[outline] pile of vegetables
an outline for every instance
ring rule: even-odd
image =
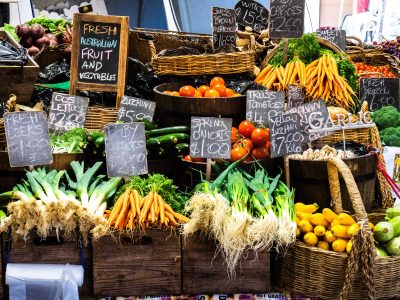
[[[50,140],[53,153],[83,153],[86,147],[87,143],[87,137],[86,130],[82,128],[75,128],[70,130],[63,133],[55,132],[50,133]]]
[[[358,62],[354,64],[356,68],[356,72],[360,77],[367,78],[375,77],[382,78],[380,77],[391,78],[395,78],[397,77],[393,71],[392,71],[388,65],[382,66],[373,66],[362,62]],[[380,73],[378,74],[369,74],[371,73]]]
[[[243,159],[233,163],[226,169],[212,182],[203,182],[196,187],[194,194],[187,203],[186,210],[189,215],[189,220],[183,227],[183,236],[189,236],[199,232],[214,239],[217,243],[218,251],[222,253],[226,260],[228,273],[233,276],[240,260],[249,251],[259,252],[275,246],[278,251],[288,246],[295,241],[295,233],[296,227],[294,205],[294,191],[289,189],[280,179],[280,175],[272,178],[261,168],[255,171],[253,176],[237,167]]]
[[[385,221],[380,222],[375,225],[373,229],[375,242],[379,245],[376,246],[378,256],[384,257],[389,255],[392,256],[400,256],[400,207],[397,207],[387,209],[386,214]]]
[[[179,192],[173,184],[171,180],[159,174],[148,175],[148,178],[133,177],[131,182],[122,188],[121,193],[111,210],[107,211],[105,215],[110,228],[118,230],[126,230],[131,231],[139,228],[144,229],[149,228],[178,227],[180,222],[188,222],[187,218],[174,210],[170,205],[174,206],[176,210],[181,210],[186,199]],[[171,205],[167,203],[166,199],[171,200]],[[162,195],[165,195],[165,200]]]
[[[374,111],[372,115],[373,119],[377,126],[380,131],[380,136],[383,143],[387,146],[391,146],[400,147],[400,113],[396,107],[392,106],[385,106],[378,110]]]
[[[9,216],[1,220],[1,231],[6,231],[10,226],[14,235],[26,238],[30,230],[37,229],[39,236],[46,237],[48,232],[54,227],[57,231],[63,230],[67,233],[73,233],[78,226],[85,240],[92,229],[105,222],[103,216],[107,206],[107,201],[115,194],[122,179],[118,177],[104,180],[105,175],[95,175],[103,163],[98,162],[86,170],[84,164],[75,161],[70,163],[74,175],[72,179],[66,170],[59,171],[55,170],[50,171],[43,168],[35,169],[26,173],[26,179],[22,179],[21,183],[16,185],[12,191],[0,194],[0,199],[4,204],[8,203],[7,210]]]

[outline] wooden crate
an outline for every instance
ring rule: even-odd
[[[8,262],[13,263],[46,264],[68,264],[81,265],[81,257],[79,251],[77,238],[73,237],[63,237],[63,233],[60,231],[60,242],[58,242],[57,236],[55,230],[52,230],[49,234],[45,241],[40,239],[34,230],[29,234],[29,238],[26,242],[22,240],[12,241],[8,256],[9,257]],[[79,290],[80,297],[87,299],[93,298],[93,264],[92,247],[89,243],[89,246],[83,248],[83,254],[85,261],[84,281],[83,286]],[[6,249],[9,248],[8,244],[11,240],[9,235],[3,233],[3,260],[6,255]]]
[[[121,236],[117,239],[107,236],[93,243],[93,258],[94,268],[93,272],[95,296],[99,297],[110,296],[131,296],[154,295],[181,295],[181,255],[180,238],[177,233],[169,231],[157,230],[155,229],[136,234],[133,239],[127,236]]]
[[[39,67],[35,61],[28,55],[28,60],[27,64],[22,67],[18,66],[12,66],[0,65],[0,102],[3,101],[3,102],[7,101],[9,94],[15,94],[17,97],[17,102],[20,104],[27,104],[30,102],[34,87],[39,71]],[[3,31],[0,31],[0,38],[8,40],[12,44],[16,47],[21,47],[9,34]]]
[[[237,268],[235,277],[228,278],[226,266],[223,259],[219,253],[215,258],[216,249],[215,242],[199,235],[195,235],[192,237],[182,241],[182,254],[183,294],[188,295],[215,294],[258,293],[268,292],[271,288],[270,277],[270,253],[266,251],[258,254],[257,258],[251,253],[241,261]]]

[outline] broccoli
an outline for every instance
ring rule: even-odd
[[[85,129],[81,128],[74,128],[60,135],[56,133],[52,133],[50,137],[51,137],[51,144],[53,153],[81,153],[87,144],[87,140],[86,133]]]
[[[373,120],[376,124],[380,130],[391,127],[395,127],[400,126],[400,114],[396,108],[392,106],[385,106],[380,109],[373,112]]]
[[[400,147],[400,127],[390,127],[385,129],[380,132],[381,138],[381,139],[386,146],[393,146]]]

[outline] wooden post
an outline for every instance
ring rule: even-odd
[[[211,159],[207,159],[206,172],[206,179],[207,181],[211,181],[211,167],[212,161]]]
[[[283,38],[283,44],[282,61],[283,65],[286,65],[287,64],[288,56],[288,43],[289,43],[287,38]]]

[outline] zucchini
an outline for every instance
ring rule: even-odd
[[[189,144],[187,143],[180,143],[175,145],[176,153],[179,154],[185,154],[189,152]]]
[[[104,148],[105,146],[105,140],[104,136],[99,136],[94,142],[94,144],[96,148],[101,148],[99,147]]]
[[[174,134],[169,134],[157,137],[155,137],[147,139],[147,146],[151,147],[158,146],[164,147],[164,148],[172,146],[176,144],[184,142],[189,140],[190,137],[189,134],[183,133],[172,133]]]
[[[146,131],[146,135],[148,138],[152,137],[161,136],[174,133],[186,133],[190,132],[190,127],[186,126],[176,126],[172,127],[168,127]]]

